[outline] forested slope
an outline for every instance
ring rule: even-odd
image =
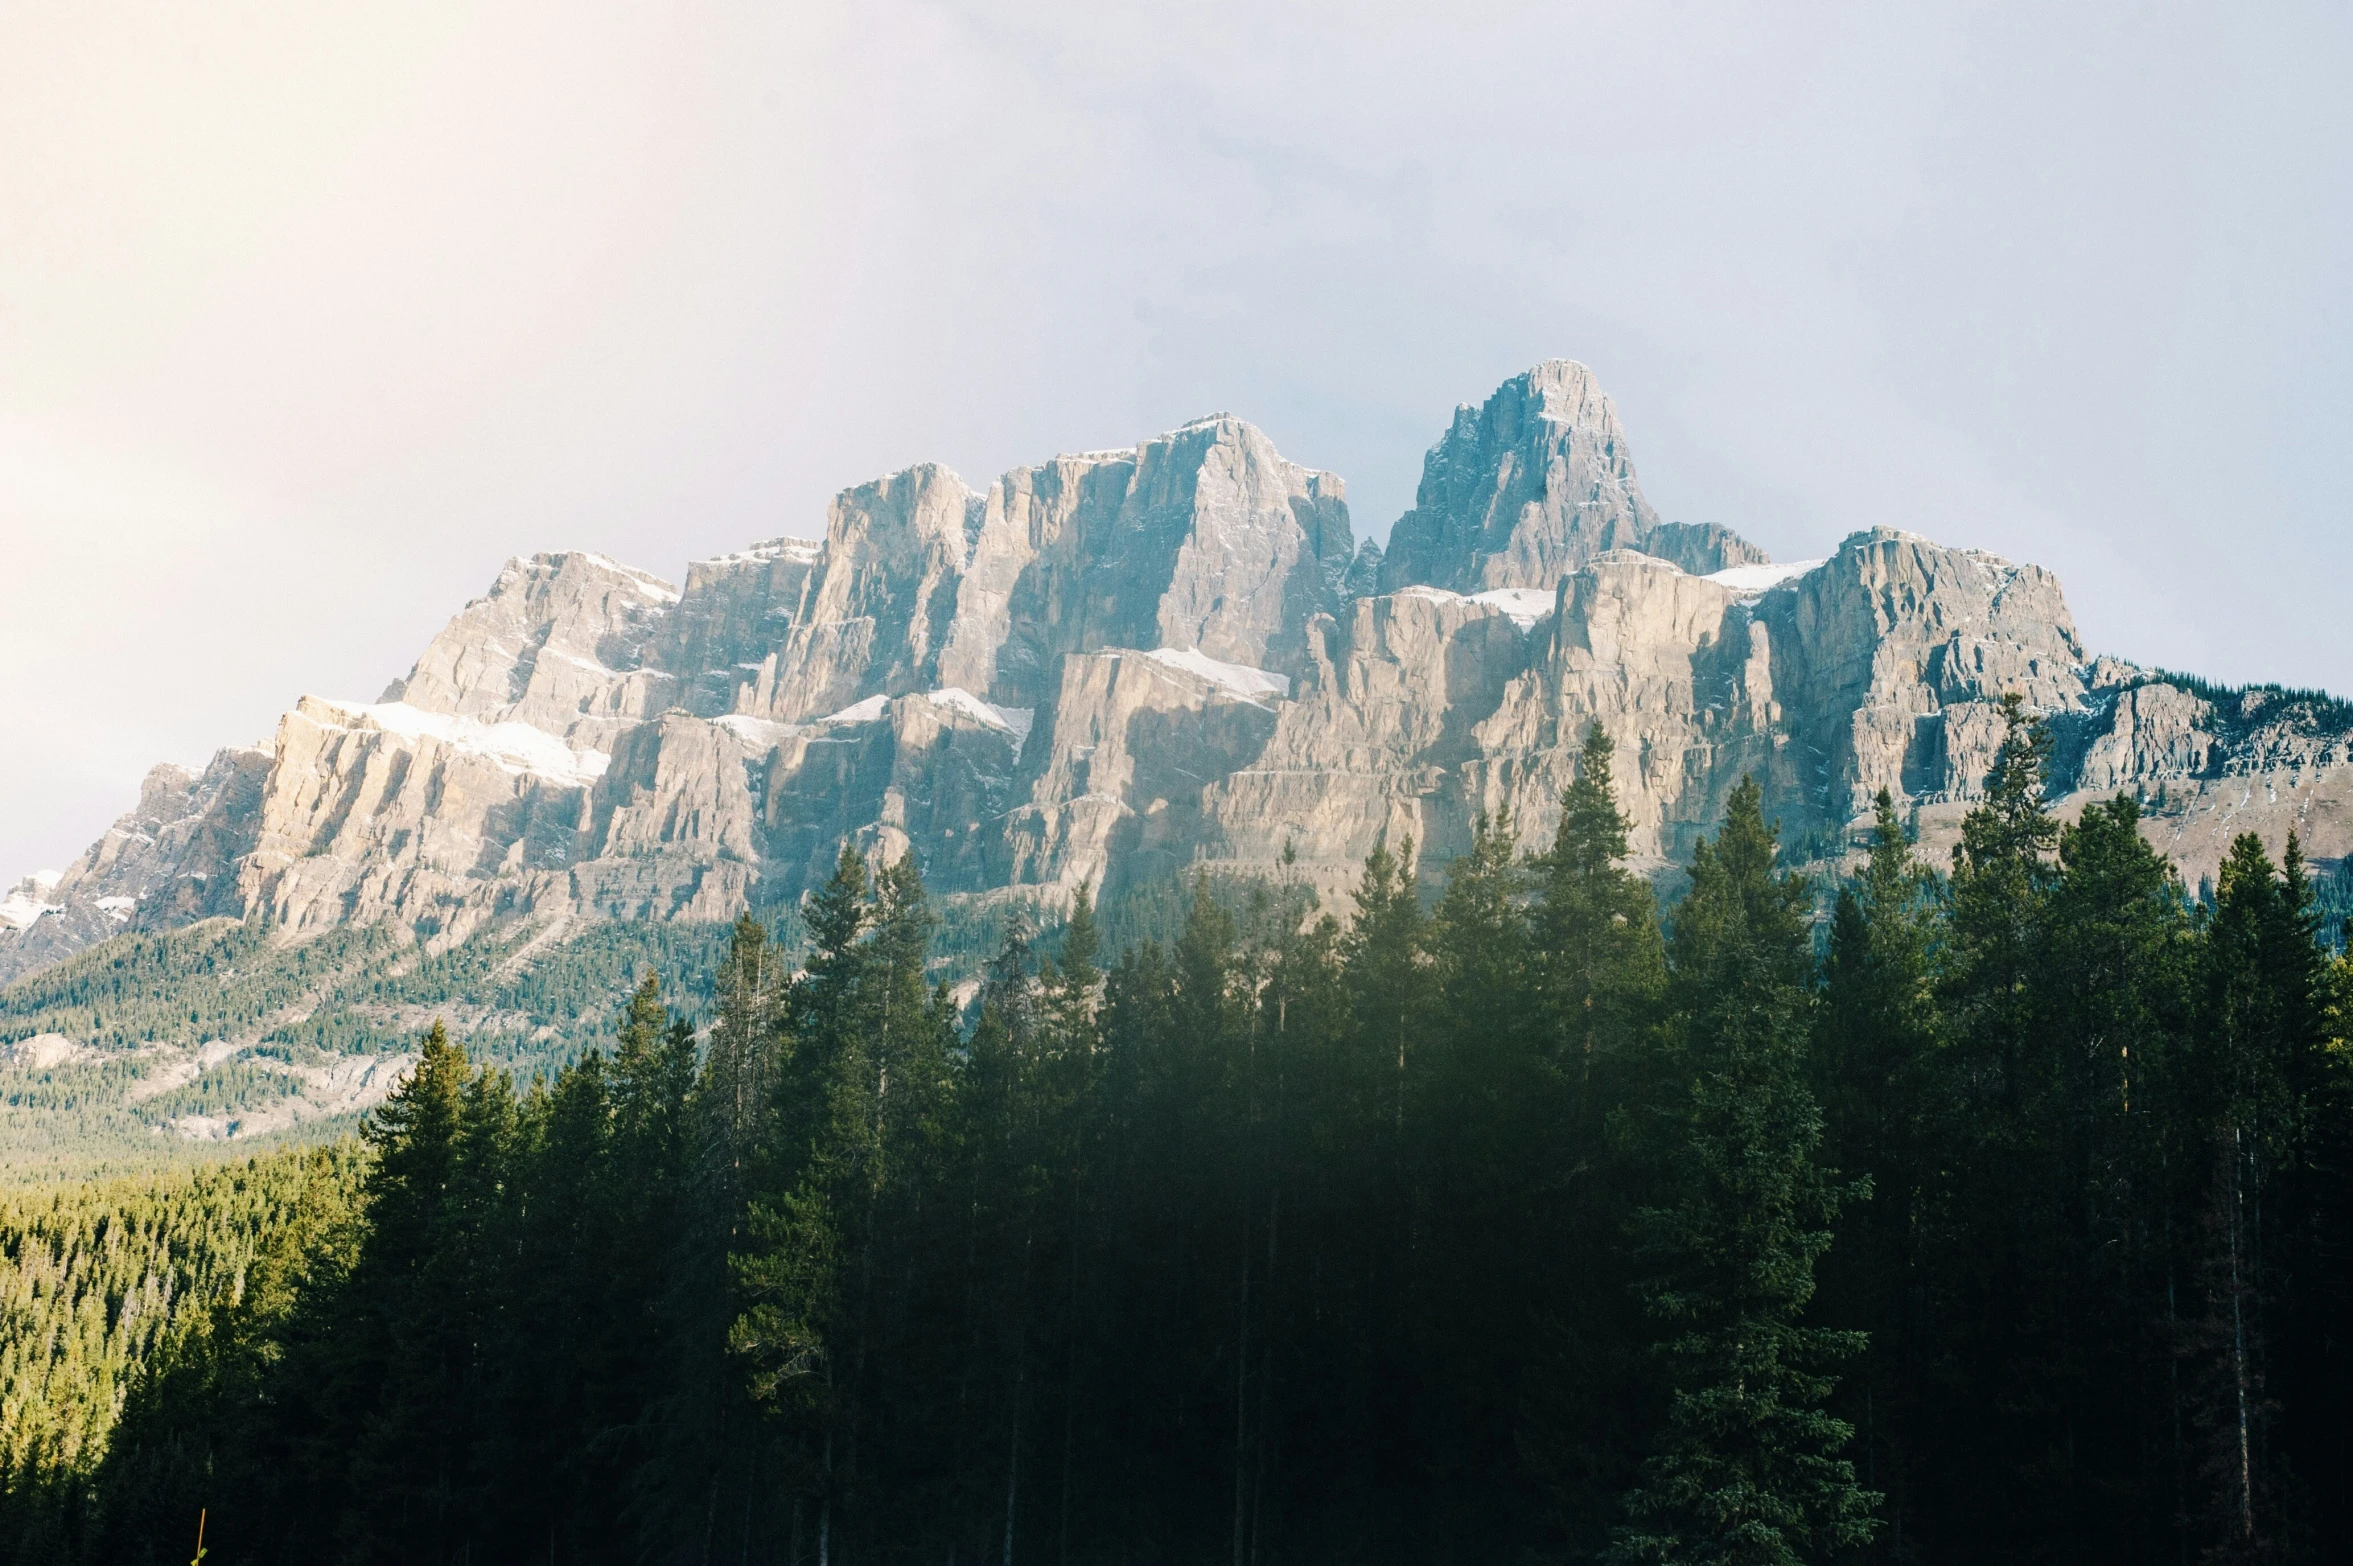
[[[275,1328],[307,1274],[352,1245],[363,1158],[346,1145],[128,1180],[31,1184],[0,1192],[0,1519],[0,1545],[16,1560],[70,1559],[84,1553],[92,1522],[120,1529],[142,1501],[134,1484],[118,1484],[102,1497],[91,1487],[129,1398],[135,1408],[165,1367],[213,1361],[223,1341]],[[178,1518],[152,1520],[176,1540]]]
[[[345,929],[289,944],[264,922],[219,919],[164,934],[128,933],[0,991],[0,1158],[14,1172],[116,1173],[220,1154],[224,1142],[261,1146],[346,1136],[413,1058],[420,1033],[437,1017],[461,1031],[474,1055],[529,1074],[555,1071],[609,1031],[609,1018],[648,966],[682,975],[687,997],[698,997],[725,939],[725,928],[681,923],[597,923],[550,942],[528,927],[507,926],[434,954],[387,926]]]
[[[2128,795],[2057,823],[2042,798],[2050,737],[2011,703],[1997,767],[1946,871],[1919,864],[1890,801],[1859,873],[1827,889],[1782,872],[1756,787],[1738,788],[1667,919],[1624,857],[1605,737],[1590,735],[1550,850],[1528,859],[1489,821],[1425,908],[1403,841],[1372,854],[1345,920],[1277,882],[1235,908],[1200,888],[1173,942],[1142,941],[1106,967],[1083,899],[1052,956],[1009,929],[969,1025],[927,971],[931,906],[907,859],[873,880],[853,853],[806,907],[807,961],[787,964],[749,918],[735,928],[698,1032],[676,973],[641,984],[611,1045],[529,1086],[433,1032],[407,1085],[370,1121],[362,1221],[284,1229],[287,1285],[223,1308],[141,1382],[84,1486],[7,1497],[23,1559],[171,1560],[203,1506],[218,1560],[1113,1561],[2340,1559],[2352,1550],[2353,1109],[2344,1051],[2349,974],[2324,945],[2305,866],[2242,837],[2202,902],[2146,843]]]

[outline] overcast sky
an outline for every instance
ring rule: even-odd
[[[2215,676],[2352,688],[2353,444],[2353,7],[1288,4],[792,4],[604,6],[0,3],[0,878],[67,861],[131,801],[146,766],[260,738],[299,694],[373,697],[512,553],[587,546],[665,574],[763,535],[819,532],[830,493],[916,459],[942,459],[974,481],[1056,452],[1127,443],[1218,408],[1259,422],[1289,457],[1345,475],[1359,534],[1385,535],[1452,408],[1545,356],[1586,360],[1619,401],[1647,493],[1667,517],[1729,524],[1790,559],[1882,522],[2055,567],[2092,648]]]

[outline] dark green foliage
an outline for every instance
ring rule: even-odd
[[[243,1033],[286,1005],[334,983],[345,970],[379,960],[398,948],[388,932],[379,929],[338,931],[290,948],[275,945],[265,924],[212,920],[165,935],[124,935],[0,991],[0,1043],[51,1031],[100,1047],[126,1048],[150,1041],[189,1044]]]
[[[1562,817],[1552,850],[1533,863],[1541,894],[1534,913],[1537,974],[1552,1032],[1550,1048],[1557,1063],[1577,1079],[1581,1099],[1591,1103],[1597,1068],[1606,1075],[1610,1053],[1627,1049],[1647,1018],[1665,975],[1655,900],[1647,882],[1619,866],[1627,853],[1626,825],[1616,806],[1610,770],[1614,750],[1598,722],[1588,732],[1575,778],[1564,796]]]
[[[1373,849],[1349,909],[1328,913],[1291,877],[1134,889],[1061,916],[1011,905],[943,931],[912,867],[845,856],[781,938],[748,916],[726,931],[619,927],[534,952],[501,937],[432,957],[350,948],[317,1038],[425,1034],[423,1062],[353,1146],[231,1173],[18,1198],[13,1212],[0,1560],[185,1560],[198,1507],[220,1561],[940,1562],[2332,1560],[2353,1548],[2353,1096],[2346,1073],[2353,972],[2323,949],[2312,871],[2243,839],[2202,907],[2191,904],[2122,798],[2060,824],[2042,806],[2047,736],[2020,708],[1947,880],[1917,863],[1885,795],[1861,872],[1821,889],[1785,873],[1753,785],[1738,791],[1664,931],[1648,885],[1628,871],[1605,734],[1588,733],[1553,841],[1531,857],[1491,818],[1425,908],[1408,841]],[[234,947],[244,1017],[286,988],[268,948],[224,926],[134,956],[219,988]],[[87,959],[9,1023],[130,1003]],[[100,1092],[107,1066],[82,1064],[21,1092]],[[183,1088],[194,1104],[260,1089],[225,1077]],[[417,1008],[461,990],[469,998],[429,1033]],[[938,981],[953,970],[980,981],[962,1008]]]
[[[1662,1103],[1665,1204],[1638,1210],[1645,1305],[1659,1327],[1669,1389],[1667,1424],[1608,1558],[1615,1561],[1794,1563],[1870,1540],[1878,1496],[1859,1486],[1845,1451],[1853,1430],[1820,1407],[1834,1385],[1827,1369],[1863,1347],[1863,1334],[1801,1324],[1814,1292],[1813,1270],[1849,1191],[1815,1162],[1822,1119],[1804,1079],[1810,993],[1809,889],[1796,877],[1774,876],[1775,835],[1762,818],[1758,786],[1748,778],[1733,793],[1722,832],[1694,852],[1691,889],[1676,909],[1667,1051],[1680,1088]]]
[[[1915,859],[1888,791],[1878,794],[1869,857],[1861,874],[1836,893],[1815,1028],[1812,1082],[1827,1122],[1821,1157],[1830,1169],[1870,1172],[1870,1197],[1850,1205],[1838,1243],[1821,1262],[1823,1286],[1867,1340],[1838,1405],[1858,1427],[1863,1483],[1888,1486],[1896,1518],[1904,1516],[1907,1455],[1897,1443],[1918,1411],[1891,1404],[1917,1383],[1913,1357],[1922,1344],[1918,1292],[1923,1231],[1943,1190],[1931,1103],[1940,1062],[1934,986],[1939,950],[1936,876]]]

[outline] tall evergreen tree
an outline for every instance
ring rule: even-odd
[[[2353,1404],[2353,949],[2322,968],[2323,1034],[2303,1065],[2301,1089],[2307,1132],[2298,1162],[2283,1185],[2290,1218],[2285,1246],[2291,1286],[2286,1337],[2279,1360],[2286,1403],[2279,1426],[2295,1455],[2296,1474],[2312,1496],[2313,1553],[2323,1558],[2353,1554],[2353,1428],[2340,1414]]]
[[[1934,992],[1938,908],[1936,876],[1915,857],[1889,790],[1877,793],[1868,859],[1835,899],[1816,1023],[1812,1084],[1824,1111],[1824,1163],[1872,1179],[1872,1195],[1850,1212],[1839,1241],[1820,1266],[1823,1319],[1866,1332],[1868,1345],[1833,1406],[1858,1427],[1863,1482],[1887,1496],[1885,1553],[1902,1559],[1909,1512],[1910,1427],[1915,1418],[1934,1418],[1933,1404],[1921,1394],[1920,1245],[1938,1193],[1928,1111],[1935,1071],[1938,1016]]]
[[[1628,823],[1615,801],[1609,736],[1597,721],[1587,733],[1551,849],[1530,862],[1536,897],[1530,914],[1532,975],[1548,1029],[1544,1047],[1566,1112],[1555,1117],[1549,1143],[1538,1156],[1547,1198],[1535,1208],[1529,1242],[1541,1260],[1534,1280],[1543,1350],[1524,1373],[1522,1454],[1554,1495],[1559,1524],[1573,1555],[1581,1558],[1603,1547],[1618,1498],[1638,1477],[1635,1461],[1650,1410],[1637,1350],[1647,1333],[1627,1283],[1631,1275],[1624,1232],[1627,1207],[1641,1196],[1641,1164],[1610,1144],[1607,1128],[1631,1100],[1655,1096],[1657,1051],[1648,1047],[1667,977],[1655,898],[1647,881],[1626,868]]]
[[[1532,934],[1538,978],[1550,1017],[1555,1062],[1577,1082],[1581,1116],[1590,1117],[1596,1098],[1593,1083],[1597,1062],[1626,1047],[1647,1023],[1666,974],[1654,897],[1648,882],[1621,866],[1628,853],[1627,822],[1617,805],[1611,771],[1613,746],[1598,720],[1588,730],[1572,782],[1564,792],[1561,817],[1551,850],[1533,861],[1538,893]]]
[[[1376,838],[1355,893],[1355,913],[1342,945],[1356,1032],[1375,1059],[1367,1073],[1395,1128],[1401,1132],[1405,1121],[1409,1061],[1417,1035],[1433,1004],[1427,947],[1427,924],[1416,892],[1411,838],[1393,855],[1384,832]]]
[[[2322,1043],[2321,964],[2298,852],[2283,879],[2256,835],[2241,834],[2219,869],[2206,936],[2195,1058],[2184,1106],[2190,1145],[2203,1151],[2194,1255],[2205,1308],[2186,1340],[2201,1455],[2198,1519],[2211,1555],[2224,1560],[2269,1559],[2285,1544],[2288,1498],[2272,1428],[2278,1405],[2272,1385],[2273,1332],[2284,1283],[2269,1226],[2279,1211],[2280,1180],[2297,1166],[2307,1127],[2297,1081]]]
[[[1953,856],[1938,999],[1948,1019],[1950,1045],[1941,1053],[1938,1091],[1929,1109],[1933,1157],[1952,1182],[1923,1241],[1934,1253],[1927,1307],[1939,1317],[1939,1347],[1930,1394],[1948,1413],[1922,1429],[1932,1444],[1912,1467],[1938,1480],[1929,1526],[1966,1535],[1983,1528],[1987,1549],[2012,1549],[2066,1521],[2042,1508],[2062,1506],[2066,1480],[2049,1478],[2047,1421],[2039,1417],[2054,1319],[2041,1296],[2034,1258],[2050,1248],[2052,1200],[2064,1175],[2040,1166],[2034,1115],[2047,906],[2060,870],[2053,859],[2060,827],[2045,808],[2044,781],[2052,744],[2047,727],[2013,694],[2003,700],[2004,738],[1980,799],[1965,816]],[[2018,1495],[2018,1504],[1990,1513],[1976,1498],[2001,1489]]]
[[[479,1260],[466,1231],[498,1150],[468,1143],[468,1132],[491,1125],[480,1088],[469,1089],[468,1059],[436,1021],[408,1078],[372,1116],[363,1134],[377,1161],[365,1188],[370,1230],[353,1274],[348,1298],[365,1325],[350,1337],[357,1360],[345,1373],[361,1423],[350,1444],[349,1493],[356,1503],[342,1518],[340,1553],[351,1560],[395,1559],[403,1552],[441,1561],[461,1553],[473,1531],[468,1505],[470,1436],[465,1415],[477,1394],[478,1324],[472,1319],[468,1264]]]
[[[1549,1048],[1531,937],[1530,879],[1507,813],[1481,813],[1467,851],[1452,863],[1427,935],[1441,1024],[1432,1030],[1405,1141],[1413,1228],[1408,1303],[1419,1354],[1442,1395],[1429,1400],[1425,1469],[1432,1477],[1433,1528],[1454,1548],[1473,1549],[1495,1497],[1473,1476],[1514,1471],[1520,1411],[1518,1380],[1529,1322],[1546,1259],[1532,1242],[1540,1213],[1559,1201],[1558,1187],[1534,1185],[1518,1172],[1539,1166],[1569,1108]]]
[[[1733,793],[1722,832],[1694,852],[1691,889],[1675,913],[1670,1044],[1685,1085],[1665,1117],[1674,1131],[1671,1200],[1640,1213],[1645,1256],[1655,1270],[1642,1293],[1661,1329],[1671,1395],[1665,1426],[1611,1553],[1617,1561],[1791,1563],[1870,1539],[1878,1497],[1858,1484],[1844,1451],[1853,1429],[1820,1407],[1834,1386],[1826,1366],[1862,1347],[1860,1333],[1804,1326],[1815,1268],[1849,1188],[1814,1162],[1822,1122],[1804,1078],[1810,957],[1804,881],[1773,874],[1777,832],[1763,821],[1759,787],[1749,778]]]
[[[729,1272],[728,1256],[749,1247],[749,1204],[769,1138],[779,1043],[779,998],[786,964],[764,925],[747,913],[737,919],[712,984],[715,1008],[700,1069],[689,1099],[685,1212],[670,1248],[667,1384],[657,1405],[658,1470],[643,1499],[644,1532],[673,1539],[697,1537],[709,1555],[732,1533],[748,1553],[755,1510],[774,1465],[765,1445],[773,1433],[758,1418],[727,1351],[729,1325],[742,1306]]]
[[[895,860],[869,887],[862,861],[846,846],[832,881],[811,900],[808,922],[816,948],[786,1007],[790,1035],[777,1100],[781,1147],[769,1189],[751,1204],[751,1244],[735,1262],[746,1304],[731,1335],[762,1397],[786,1407],[802,1434],[795,1485],[815,1501],[820,1554],[830,1554],[837,1525],[861,1540],[888,1522],[876,1506],[887,1452],[929,1444],[938,1429],[917,1417],[904,1387],[920,1375],[919,1340],[907,1337],[927,1245],[941,1238],[921,1226],[940,1206],[922,1199],[940,1172],[952,1020],[945,992],[927,985],[925,967],[933,916],[913,858]]]

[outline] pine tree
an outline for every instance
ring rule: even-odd
[[[1535,1022],[1527,1002],[1532,980],[1529,923],[1526,909],[1527,875],[1519,861],[1509,813],[1477,814],[1470,849],[1448,867],[1446,888],[1431,922],[1430,945],[1436,964],[1440,995],[1456,1037],[1481,1054],[1530,1044]]]
[[[1664,981],[1664,959],[1654,897],[1647,881],[1620,866],[1628,851],[1626,820],[1617,806],[1611,774],[1612,744],[1598,720],[1588,730],[1574,778],[1564,793],[1561,818],[1552,849],[1532,862],[1539,896],[1532,928],[1538,977],[1551,1019],[1554,1060],[1577,1081],[1582,1129],[1591,1135],[1596,1062],[1627,1046],[1646,1022]]]
[[[1522,1411],[1517,1375],[1550,1255],[1537,1239],[1559,1195],[1555,1180],[1531,1181],[1523,1171],[1543,1167],[1572,1106],[1549,1052],[1530,931],[1529,880],[1507,813],[1476,816],[1470,848],[1452,862],[1427,934],[1439,1020],[1429,1029],[1424,1066],[1408,1086],[1420,1110],[1409,1115],[1404,1147],[1408,1208],[1407,1331],[1424,1369],[1422,1450],[1435,1525],[1467,1551],[1483,1536],[1497,1497],[1490,1476],[1499,1470],[1519,1480],[1516,1449]]]
[[[813,949],[804,974],[792,985],[781,1010],[784,1042],[770,1104],[774,1132],[760,1187],[751,1194],[746,1223],[749,1242],[731,1258],[744,1304],[729,1332],[732,1350],[744,1365],[756,1399],[806,1402],[816,1396],[813,1381],[831,1369],[826,1353],[826,1325],[837,1310],[838,1220],[826,1175],[828,1119],[867,959],[860,944],[869,920],[867,873],[863,860],[845,843],[830,881],[809,898],[805,918]]]
[[[1810,894],[1800,878],[1772,874],[1776,832],[1765,824],[1753,778],[1735,790],[1719,837],[1694,851],[1691,889],[1677,910],[1671,947],[1674,1051],[1687,1086],[1668,1117],[1678,1133],[1671,1171],[1674,1200],[1640,1213],[1645,1255],[1657,1271],[1642,1289],[1648,1309],[1666,1333],[1662,1348],[1672,1389],[1665,1428],[1610,1555],[1617,1561],[1791,1563],[1870,1539],[1878,1497],[1856,1483],[1852,1463],[1840,1454],[1854,1432],[1820,1407],[1834,1386],[1825,1366],[1862,1348],[1862,1335],[1802,1325],[1818,1260],[1848,1188],[1813,1162],[1822,1124],[1803,1077],[1810,958],[1805,913]]]
[[[521,1206],[530,1216],[516,1248],[514,1313],[521,1328],[510,1341],[500,1395],[507,1440],[492,1451],[496,1486],[509,1497],[516,1526],[540,1553],[553,1541],[558,1552],[585,1553],[601,1540],[610,1487],[596,1459],[595,1441],[606,1425],[600,1392],[612,1380],[608,1357],[621,1341],[609,1324],[608,1261],[610,1198],[621,1177],[614,1168],[609,1060],[603,1050],[592,1047],[550,1085],[536,1084],[522,1106]]]
[[[2058,877],[2043,904],[2032,1008],[2036,1032],[2024,1059],[2022,1148],[2012,1170],[2024,1183],[2009,1222],[2032,1282],[2022,1298],[2024,1318],[2036,1324],[2011,1383],[2034,1388],[2033,1429],[2018,1434],[2041,1443],[2033,1463],[2049,1491],[2048,1511],[2019,1508],[2057,1549],[2088,1557],[2113,1541],[2152,1555],[2174,1546],[2166,1495],[2139,1478],[2166,1409],[2156,1396],[2161,1363],[2146,1329],[2159,1312],[2167,1258],[2163,1127],[2153,1110],[2167,1078],[2177,1073],[2186,1018],[2189,939],[2183,890],[2171,868],[2143,839],[2138,802],[2122,795],[2087,807],[2059,836]],[[2113,1496],[2107,1516],[2088,1517],[2078,1498],[2088,1492]]]
[[[753,1179],[774,1085],[778,1029],[777,1002],[783,979],[783,959],[770,942],[766,928],[748,912],[737,919],[713,986],[716,1006],[706,1058],[697,1088],[706,1175],[712,1186],[708,1200],[723,1214],[730,1232],[740,1227],[742,1207]]]
[[[2005,734],[1981,802],[1967,814],[1953,857],[1948,1003],[1977,1054],[1967,1065],[1972,1090],[1999,1137],[2021,1135],[2029,1082],[2036,975],[2042,946],[2044,905],[2059,872],[2049,856],[2059,840],[2059,826],[2044,807],[2044,784],[2053,742],[2048,727],[2029,714],[2013,693],[2002,700]]]
[[[1536,1288],[1543,1351],[1527,1371],[1520,1453],[1553,1494],[1562,1531],[1579,1557],[1602,1547],[1616,1500],[1638,1477],[1631,1455],[1641,1439],[1645,1402],[1637,1349],[1646,1332],[1630,1290],[1624,1230],[1627,1207],[1642,1195],[1643,1169],[1611,1146],[1606,1127],[1630,1099],[1655,1095],[1656,1084],[1641,1079],[1657,1057],[1646,1045],[1666,982],[1664,952],[1654,896],[1648,882],[1625,868],[1628,823],[1615,802],[1609,736],[1598,722],[1589,728],[1551,850],[1531,861],[1537,899],[1531,912],[1533,975],[1547,1023],[1546,1054],[1566,1091],[1566,1109],[1538,1158],[1551,1197],[1537,1207],[1531,1245],[1542,1261]]]
[[[959,1404],[973,1428],[961,1446],[978,1454],[967,1486],[974,1511],[1002,1523],[994,1540],[974,1539],[979,1551],[1011,1558],[1021,1537],[1040,1535],[1052,1513],[1039,1500],[1042,1487],[1066,1505],[1075,1458],[1073,1392],[1082,1186],[1079,1168],[1088,1149],[1083,1107],[1093,1079],[1092,995],[1096,982],[1091,901],[1082,887],[1063,941],[1063,964],[1037,963],[1024,919],[1013,916],[981,990],[981,1016],[971,1035],[959,1084],[960,1146],[969,1163],[966,1295],[973,1362],[995,1366],[995,1375],[968,1378]]]
[[[2281,1296],[2268,1220],[2277,1211],[2280,1179],[2298,1164],[2306,1130],[2296,1082],[2321,1041],[2320,962],[2298,850],[2290,876],[2282,879],[2256,835],[2240,834],[2220,868],[2206,934],[2195,1064],[2185,1109],[2203,1138],[2206,1172],[2196,1257],[2207,1309],[2187,1341],[2201,1444],[2202,1515],[2211,1553],[2226,1561],[2267,1559],[2282,1547],[2286,1498],[2271,1433],[2278,1406],[2271,1388],[2272,1329]]]
[[[606,1077],[611,1109],[607,1181],[596,1187],[605,1257],[594,1278],[602,1294],[601,1338],[592,1362],[603,1370],[590,1390],[596,1408],[591,1448],[607,1479],[600,1488],[614,1506],[624,1498],[642,1527],[658,1536],[663,1525],[676,1526],[684,1478],[669,1471],[670,1452],[665,1444],[671,1378],[677,1371],[676,1335],[689,1318],[688,1242],[695,1195],[697,1135],[692,1115],[698,1048],[691,1020],[670,1015],[659,975],[648,970],[626,1004]]]
[[[2279,1420],[2282,1442],[2293,1453],[2294,1470],[2311,1497],[2311,1541],[2317,1558],[2342,1557],[2353,1552],[2353,1427],[2341,1415],[2353,1402],[2353,950],[2321,966],[2322,1029],[2304,1058],[2299,1075],[2300,1106],[2306,1129],[2299,1158],[2282,1183],[2283,1266],[2288,1272],[2289,1298],[2277,1360],[2286,1405]]]
[[[789,1039],[776,1098],[780,1148],[768,1186],[751,1204],[750,1245],[734,1259],[735,1276],[747,1302],[730,1335],[760,1399],[787,1413],[802,1436],[797,1481],[815,1498],[820,1542],[828,1551],[837,1525],[858,1535],[886,1521],[868,1502],[881,1454],[930,1434],[924,1427],[887,1422],[904,1403],[898,1387],[918,1369],[906,1337],[926,1246],[941,1238],[921,1226],[942,1207],[922,1199],[943,1172],[953,1021],[945,989],[927,985],[925,967],[933,916],[913,858],[894,861],[869,887],[861,860],[845,846],[832,881],[810,900],[808,923],[816,950],[785,1006]]]
[[[352,1279],[351,1302],[370,1322],[352,1341],[361,1358],[348,1371],[364,1420],[351,1448],[350,1507],[342,1521],[344,1551],[358,1560],[393,1559],[405,1547],[439,1558],[457,1551],[469,1535],[466,1411],[472,1393],[474,1331],[466,1272],[471,1259],[460,1193],[489,1179],[490,1149],[468,1149],[466,1132],[484,1119],[480,1091],[470,1091],[467,1057],[437,1020],[423,1041],[419,1060],[399,1089],[372,1115],[363,1133],[377,1160],[366,1187],[370,1231]]]
[[[1427,948],[1427,926],[1414,885],[1413,844],[1409,837],[1393,856],[1384,833],[1376,838],[1355,894],[1355,914],[1341,946],[1356,1033],[1369,1055],[1367,1077],[1397,1131],[1402,1131],[1406,1119],[1409,1060],[1417,1035],[1434,1004]]]
[[[747,1206],[768,1137],[778,1044],[778,1002],[783,963],[764,926],[747,912],[736,920],[712,983],[715,1008],[702,1063],[687,1099],[682,1214],[667,1249],[670,1274],[663,1299],[665,1353],[649,1436],[658,1457],[639,1486],[642,1539],[700,1539],[707,1554],[738,1525],[748,1550],[752,1511],[774,1465],[765,1448],[767,1437],[727,1352],[729,1326],[741,1308],[729,1270],[729,1254],[748,1247]]]
[[[1102,974],[1098,965],[1101,949],[1091,883],[1082,883],[1075,891],[1058,952],[1046,968],[1047,985],[1056,1007],[1058,1025],[1074,1036],[1086,1029]]]
[[[1933,989],[1937,932],[1935,875],[1916,859],[1889,790],[1877,794],[1869,856],[1861,873],[1836,896],[1816,1028],[1812,1084],[1825,1114],[1824,1163],[1873,1181],[1871,1198],[1857,1205],[1820,1269],[1824,1319],[1868,1332],[1868,1349],[1843,1388],[1839,1406],[1860,1431],[1864,1482],[1887,1493],[1892,1550],[1900,1556],[1909,1518],[1910,1425],[1915,1417],[1935,1418],[1935,1406],[1921,1385],[1920,1247],[1939,1192],[1929,1116],[1939,1022]]]
[[[2047,1456],[2058,1427],[2044,1398],[2053,1318],[2041,1294],[2034,1258],[2049,1251],[2059,1177],[2042,1166],[2035,1132],[2041,1034],[2036,1006],[2048,993],[2039,983],[2046,958],[2048,904],[2060,872],[2052,858],[2060,828],[2044,806],[2044,776],[2052,745],[2047,728],[2013,694],[2003,700],[2004,737],[1980,800],[1965,816],[1953,856],[1937,991],[1950,1042],[1940,1053],[1935,1095],[1926,1107],[1931,1156],[1949,1183],[1923,1239],[1931,1251],[1931,1302],[1949,1320],[1931,1393],[1946,1412],[1920,1429],[1927,1446],[1912,1467],[1935,1483],[1921,1526],[1985,1541],[1986,1550],[2020,1550],[2055,1529],[2065,1532],[2066,1479],[2055,1480]],[[1989,1511],[1978,1498],[2006,1487],[2014,1505]]]

